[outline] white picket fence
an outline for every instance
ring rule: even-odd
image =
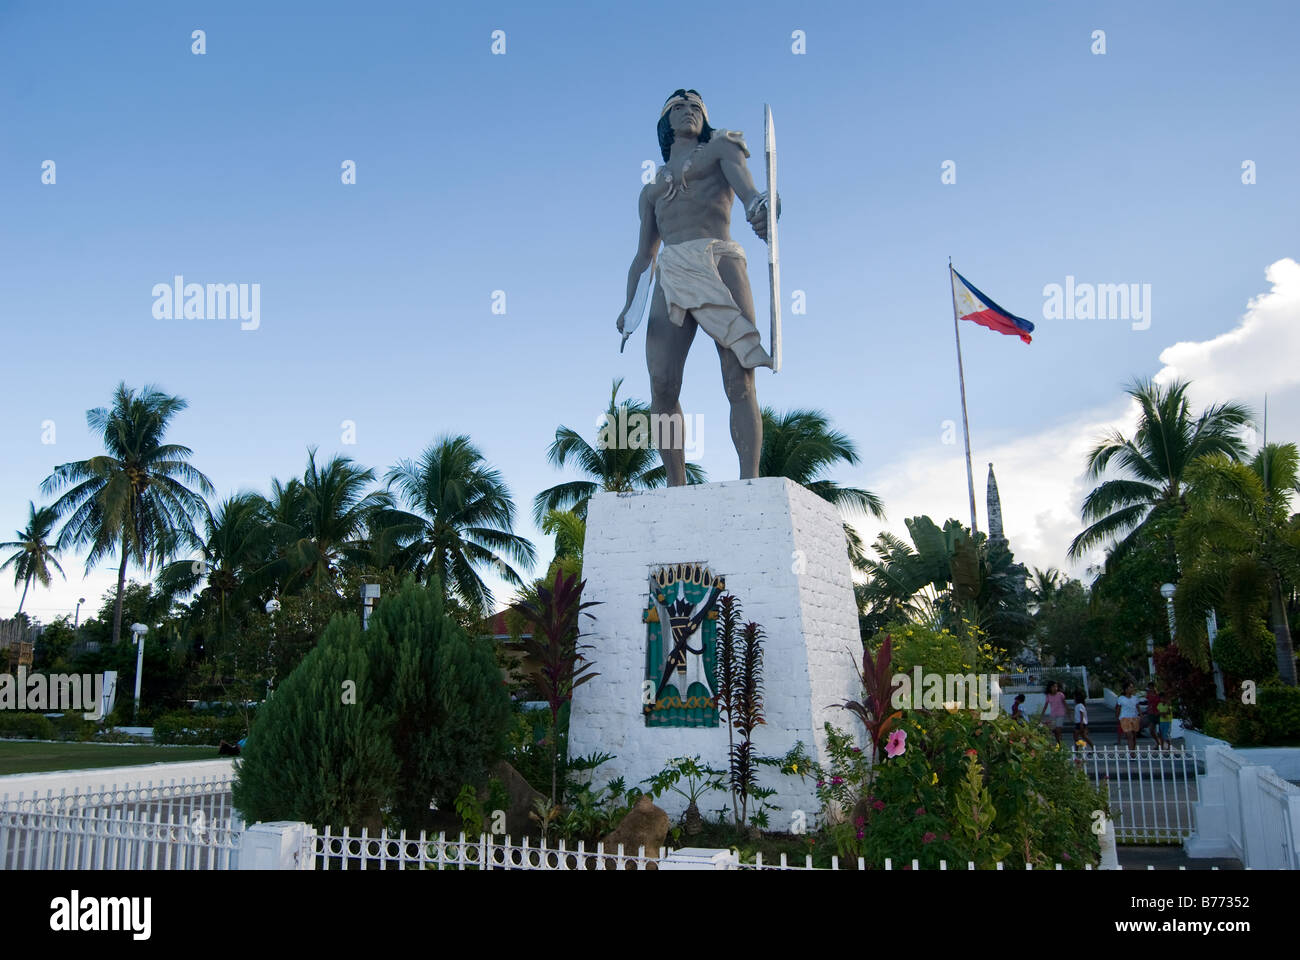
[[[55,789],[35,789],[23,778],[24,790],[4,789],[18,780],[0,780],[0,869],[316,869],[557,870],[678,869],[815,870],[811,857],[742,863],[727,851],[614,849],[486,835],[476,837],[321,829],[302,823],[243,824],[231,803],[231,775],[172,777],[114,784],[85,780]],[[1108,791],[1117,842],[1187,840],[1186,851],[1194,857],[1238,858],[1249,868],[1300,869],[1300,790],[1265,766],[1253,764],[1227,748],[1211,747],[1208,769],[1197,751],[1130,751],[1120,746],[1073,751],[1073,760]],[[833,859],[829,870],[863,869],[862,861]],[[920,869],[915,862],[886,862],[885,869]],[[972,864],[943,864],[938,869],[973,869]]]
[[[607,851],[601,843],[590,849],[582,841],[570,848],[563,840],[553,847],[524,838],[515,843],[510,836],[498,837],[488,834],[468,838],[462,832],[457,839],[448,839],[444,833],[429,837],[423,830],[418,836],[408,837],[405,831],[394,834],[384,831],[370,836],[366,830],[354,835],[346,828],[339,834],[326,827],[310,836],[312,858],[317,869],[384,869],[589,870],[644,869],[672,853],[671,849],[660,848],[648,855],[643,846],[632,853],[619,844],[615,850]]]
[[[128,816],[121,809],[97,808],[58,810],[21,810],[0,808],[0,870],[53,869],[145,869],[210,870],[235,868],[244,825],[238,820],[214,823],[191,815],[179,819],[173,814]]]

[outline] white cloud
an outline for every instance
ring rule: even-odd
[[[1083,412],[1046,430],[983,450],[975,467],[976,503],[980,529],[987,530],[985,486],[989,461],[995,465],[1007,535],[1018,560],[1032,568],[1054,566],[1082,576],[1085,564],[1067,564],[1065,551],[1082,526],[1078,515],[1082,500],[1093,485],[1083,474],[1087,453],[1104,434],[1116,429],[1130,436],[1136,423],[1136,403],[1121,394],[1108,408]],[[1229,400],[1244,402],[1262,412],[1263,393],[1269,393],[1269,437],[1275,441],[1300,441],[1300,293],[1300,262],[1282,258],[1265,270],[1272,289],[1252,299],[1234,328],[1208,341],[1175,343],[1158,355],[1163,366],[1153,378],[1161,384],[1177,378],[1193,381],[1189,393],[1194,409]],[[874,521],[855,524],[869,543],[884,528],[906,538],[905,518],[925,513],[940,523],[951,516],[969,522],[963,449],[959,445],[918,451],[867,476],[864,484],[883,498],[891,519],[884,526]]]

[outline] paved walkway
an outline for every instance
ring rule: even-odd
[[[1239,870],[1243,869],[1241,862],[1234,859],[1219,858],[1211,859],[1193,859],[1188,857],[1181,846],[1162,846],[1144,845],[1138,846],[1120,845],[1117,851],[1120,864],[1124,870],[1145,870],[1150,866],[1154,866],[1156,870],[1177,870],[1181,868],[1188,870]]]

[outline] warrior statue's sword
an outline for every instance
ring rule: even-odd
[[[620,346],[621,354],[628,340],[642,322],[648,310],[654,284],[655,268],[657,257],[652,257],[649,267],[644,271],[639,279],[632,303],[629,307],[624,317],[624,330]]]
[[[772,372],[780,370],[782,349],[779,251],[777,231],[778,207],[776,150],[774,127],[770,105],[765,105],[765,131],[764,135],[767,181],[767,231],[770,301],[770,354],[772,358]]]

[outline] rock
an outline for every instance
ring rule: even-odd
[[[534,789],[514,767],[504,760],[497,763],[490,771],[490,776],[501,782],[509,798],[509,802],[506,811],[506,833],[513,837],[520,837],[538,832],[537,823],[529,818],[536,801],[546,799],[545,795]],[[487,828],[491,829],[493,811],[484,809],[487,820]],[[489,797],[485,789],[480,796],[481,801],[486,802]]]
[[[619,824],[603,841],[605,853],[616,853],[619,844],[623,844],[624,856],[636,856],[643,846],[647,856],[657,857],[666,840],[670,824],[667,813],[654,804],[648,796],[642,796]],[[617,869],[617,861],[607,857],[605,869]],[[625,869],[636,869],[636,864],[628,861]],[[647,864],[647,869],[657,869],[656,864]]]

